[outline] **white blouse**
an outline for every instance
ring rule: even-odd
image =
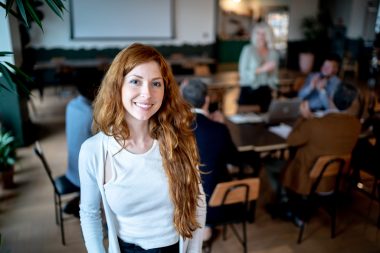
[[[124,241],[138,245],[145,249],[150,249],[172,245],[180,239],[174,227],[173,218],[174,208],[170,198],[168,181],[162,164],[162,160],[157,140],[154,140],[152,147],[146,152],[142,154],[133,154],[122,148],[114,138],[111,138],[110,143],[111,149],[120,149],[115,155],[110,156],[112,176],[110,180],[104,185],[106,199],[117,220],[117,231],[118,237]]]

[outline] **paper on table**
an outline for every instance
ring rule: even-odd
[[[269,127],[269,131],[285,139],[287,139],[287,138],[290,133],[292,129],[292,127],[286,124],[282,123],[280,125]]]
[[[263,122],[263,118],[260,116],[254,113],[248,113],[246,114],[236,114],[229,117],[229,120],[233,122],[234,123],[238,124],[247,123],[258,123]]]

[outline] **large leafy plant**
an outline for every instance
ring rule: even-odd
[[[25,27],[30,28],[32,22],[35,22],[40,28],[43,32],[42,17],[39,13],[38,7],[43,4],[46,4],[55,14],[61,18],[64,10],[65,10],[64,3],[60,0],[45,0],[41,1],[33,0],[6,0],[4,4],[1,0],[0,3],[0,7],[5,9],[6,13],[6,16],[11,15],[18,19]],[[14,53],[0,50],[0,76],[4,76],[0,80],[0,90],[5,89],[12,92],[17,92],[17,90],[14,86],[15,83],[21,90],[28,92],[24,84],[32,81],[30,77],[13,64],[3,60],[7,56],[8,56]]]

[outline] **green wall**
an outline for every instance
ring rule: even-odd
[[[249,43],[249,41],[247,40],[221,40],[219,41],[218,42],[217,50],[218,62],[221,63],[238,63],[240,54],[243,46]]]

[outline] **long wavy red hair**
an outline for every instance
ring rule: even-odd
[[[190,239],[194,230],[200,226],[196,219],[196,209],[200,193],[199,188],[200,180],[198,168],[199,164],[199,156],[191,125],[194,118],[189,106],[183,99],[171,70],[164,58],[155,48],[146,45],[135,43],[121,51],[114,59],[103,80],[98,94],[94,102],[94,130],[103,132],[108,135],[113,136],[120,141],[126,140],[131,136],[125,118],[126,112],[122,103],[121,92],[125,75],[138,65],[147,62],[154,61],[159,64],[164,83],[164,97],[162,105],[158,112],[149,119],[149,133],[151,137],[158,140],[164,168],[169,181],[170,196],[174,206],[174,225],[179,234]]]

